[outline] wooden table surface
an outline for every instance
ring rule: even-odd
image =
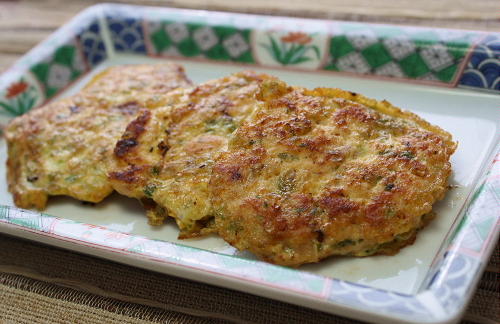
[[[200,297],[204,288],[208,299],[217,294],[222,302],[234,306],[234,312],[250,305],[242,301],[251,298],[250,304],[268,312],[265,318],[268,323],[277,317],[272,310],[281,307],[277,302],[233,292],[225,299],[223,290],[215,287],[203,288],[201,284],[178,283],[183,280],[156,274],[149,274],[145,271],[85,256],[74,254],[0,235],[0,275],[0,285],[6,286],[0,292],[0,323],[4,312],[11,311],[5,318],[10,322],[50,322],[55,318],[66,318],[65,322],[97,323],[106,317],[108,323],[143,323],[147,315],[158,321],[201,323],[192,315],[176,315],[175,310],[201,316],[199,304],[186,305],[189,301],[180,301],[172,287],[182,290],[190,289]],[[147,0],[143,1],[117,1],[121,3],[139,3],[143,5],[160,5],[165,6],[305,17],[452,28],[489,31],[500,31],[500,0],[375,0],[258,0],[244,1],[222,0]],[[98,2],[93,0],[85,1],[68,0],[26,1],[0,1],[0,73],[27,51],[84,8]],[[498,323],[499,311],[498,248],[485,274],[492,277],[482,280],[465,318],[472,323]],[[296,318],[308,317],[310,321],[337,323],[347,323],[352,321],[298,308]],[[145,284],[144,295],[135,294],[133,299],[121,290],[125,280],[136,285],[134,289],[140,292]],[[97,281],[90,271],[79,270],[87,266],[100,269],[102,281]],[[152,285],[170,293],[153,296]],[[75,269],[57,263],[62,259],[71,264]],[[25,251],[17,255],[8,255],[14,248],[18,251]],[[291,319],[296,308],[290,308],[288,314]],[[60,286],[71,287],[79,286],[77,290],[69,290]],[[74,284],[85,275],[84,283]],[[112,278],[115,273],[120,273],[121,279]],[[139,276],[143,276],[148,280],[134,280]],[[44,302],[42,309],[32,308]],[[124,300],[132,300],[132,304],[124,304]],[[63,277],[58,271],[68,271]],[[140,308],[137,304],[152,306]],[[215,310],[224,308],[212,305]],[[6,260],[12,264],[1,264]],[[22,279],[16,278],[14,274],[20,275]],[[9,304],[13,298],[19,299]]]

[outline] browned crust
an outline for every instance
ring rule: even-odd
[[[151,112],[146,109],[142,109],[136,119],[133,120],[126,128],[125,132],[117,143],[114,149],[114,153],[118,158],[122,158],[126,155],[138,145],[138,141],[141,134],[146,130],[145,126],[151,118]]]
[[[268,262],[293,266],[318,261],[331,255],[351,255],[364,256],[379,253],[394,253],[400,248],[413,242],[417,230],[425,224],[421,216],[430,212],[434,202],[444,197],[451,168],[449,159],[456,147],[449,134],[411,113],[402,111],[385,101],[380,102],[337,89],[293,89],[278,81],[263,82],[260,95],[263,105],[236,133],[227,152],[222,153],[216,161],[210,183],[218,231],[225,240],[239,249],[247,249]]]
[[[136,115],[141,108],[154,109],[164,104],[165,95],[174,88],[190,85],[181,66],[171,63],[164,63],[152,65],[132,65],[108,68],[94,77],[81,92],[69,98],[52,102],[14,119],[10,122],[5,132],[9,154],[7,166],[8,170],[9,191],[13,194],[15,203],[18,207],[44,209],[49,195],[67,195],[83,201],[99,202],[113,191],[106,174],[105,169],[113,154],[113,148],[126,126]],[[121,143],[118,154],[133,148],[132,139]],[[139,127],[132,131],[139,132]]]
[[[213,231],[212,226],[213,213],[208,196],[208,183],[214,158],[225,149],[231,134],[246,117],[251,114],[256,103],[255,95],[259,89],[258,85],[269,76],[249,71],[244,71],[222,78],[209,81],[192,88],[186,88],[171,94],[165,106],[155,110],[147,123],[141,124],[140,134],[131,131],[122,138],[124,147],[117,145],[114,160],[115,164],[109,171],[110,180],[116,190],[122,194],[140,199],[147,198],[156,202],[158,206],[168,210],[168,214],[175,218],[180,228],[179,238],[188,238],[203,235]],[[161,217],[155,217],[155,208],[150,208],[150,223],[157,224]],[[135,129],[135,125],[129,124],[130,129]]]

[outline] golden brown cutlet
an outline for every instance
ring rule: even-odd
[[[106,174],[106,164],[110,161],[114,146],[128,124],[142,108],[151,109],[163,104],[161,99],[174,88],[191,85],[185,74],[183,68],[176,64],[167,63],[154,65],[129,65],[110,68],[100,73],[77,95],[50,103],[13,120],[6,129],[5,134],[8,145],[8,159],[7,163],[9,190],[13,194],[15,204],[19,207],[44,209],[49,195],[67,195],[84,201],[99,202],[113,191]]]
[[[416,232],[432,217],[432,205],[444,196],[447,189],[447,180],[451,172],[450,157],[456,146],[448,133],[409,112],[402,111],[385,101],[379,102],[357,94],[335,89],[322,88],[313,90],[289,87],[283,82],[272,80],[263,83],[259,97],[262,103],[253,115],[237,130],[228,147],[215,161],[209,187],[215,216],[216,229],[221,237],[240,250],[248,250],[266,261],[282,265],[295,266],[320,260],[331,255],[345,255],[364,256],[378,253],[393,254],[402,247],[413,242]]]
[[[210,231],[210,224],[213,214],[208,195],[208,184],[214,159],[222,151],[226,149],[229,137],[245,118],[252,113],[256,103],[255,95],[262,81],[273,78],[266,75],[249,72],[241,72],[220,79],[212,80],[191,88],[178,89],[169,95],[168,104],[153,111],[144,110],[137,119],[131,122],[115,149],[115,165],[109,170],[110,180],[114,188],[121,194],[140,199],[148,210],[149,224],[161,224],[168,215],[174,217],[180,229],[180,238],[193,237]]]

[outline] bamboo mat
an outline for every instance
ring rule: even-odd
[[[184,323],[214,323],[235,322],[258,323],[332,323],[339,324],[359,322],[264,298],[148,271],[7,236],[0,234],[0,320],[23,323]],[[500,251],[497,247],[462,323],[500,323],[500,283],[499,279]]]
[[[237,322],[260,323],[355,323],[359,322],[256,296],[164,275],[79,254],[0,234],[0,323],[218,323]],[[234,1],[230,0],[146,0],[142,4],[234,11],[347,20],[482,30],[500,31],[500,0],[469,1],[465,0],[422,1],[406,0],[351,0],[347,2],[338,0],[273,0]],[[0,1],[0,72],[6,68],[16,59],[85,7],[97,1],[54,0],[44,1]],[[500,251],[498,245],[461,323],[500,323]],[[119,1],[130,3],[135,1]]]

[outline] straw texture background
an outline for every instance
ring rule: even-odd
[[[247,294],[148,271],[0,234],[0,322],[15,323],[225,323],[229,322],[252,323],[360,323],[354,321],[312,310]],[[465,315],[463,323],[500,323],[500,251],[497,247],[479,284],[478,289]]]

